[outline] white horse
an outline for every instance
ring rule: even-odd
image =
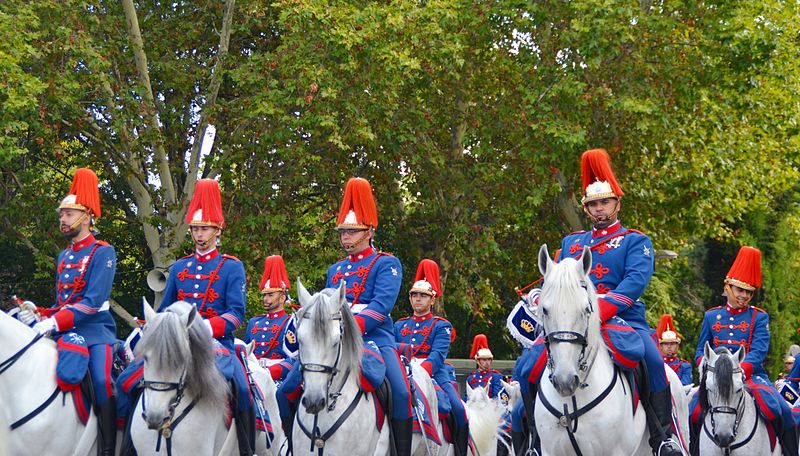
[[[144,301],[144,314],[147,322],[136,350],[144,359],[144,390],[131,417],[131,439],[139,455],[233,455],[238,453],[235,425],[227,421],[233,404],[228,404],[228,385],[216,366],[213,341],[193,305],[180,301],[171,305],[163,312],[156,313],[148,303]]]
[[[477,452],[476,456],[494,456],[497,451],[498,440],[502,433],[503,421],[502,417],[506,410],[506,406],[496,398],[489,398],[487,390],[482,385],[473,389],[467,388],[468,399],[466,403],[466,407],[469,423],[470,434]]]
[[[777,442],[774,451],[770,451],[770,439],[766,424],[757,412],[754,400],[748,392],[745,384],[743,371],[740,365],[745,356],[745,351],[741,347],[733,355],[725,346],[713,351],[707,342],[704,348],[704,357],[700,367],[701,379],[698,394],[704,419],[699,436],[699,447],[701,455],[781,455],[781,446]]]
[[[311,296],[298,279],[298,299],[302,307],[296,315],[299,361],[304,383],[304,391],[295,418],[292,434],[292,443],[294,456],[307,455],[387,455],[389,448],[389,427],[386,423],[378,433],[373,398],[362,392],[359,382],[363,341],[346,299],[344,287],[323,290]]]
[[[277,388],[268,369],[262,368],[253,352],[256,343],[245,344],[240,340],[236,338],[236,344],[246,346],[246,357],[247,367],[251,373],[262,399],[262,405],[270,420],[273,430],[273,436],[270,440],[268,433],[257,429],[256,436],[256,455],[261,456],[278,456],[282,448],[286,449],[286,437],[283,431],[278,407],[276,399],[276,394]],[[254,406],[259,407],[255,403]]]
[[[644,408],[640,406],[634,410],[630,387],[626,378],[617,371],[601,337],[596,293],[588,275],[592,262],[591,249],[584,248],[581,260],[566,258],[557,264],[552,261],[544,244],[539,250],[538,265],[544,279],[536,315],[549,341],[549,360],[540,384],[535,409],[536,428],[541,438],[542,454],[549,455],[581,454],[586,455],[651,455]],[[679,380],[673,370],[665,367],[674,400],[683,398],[683,404],[678,403],[675,409],[679,418],[679,428],[685,431],[688,425],[688,410]]]
[[[56,383],[56,367],[57,355],[55,342],[45,337],[32,344],[36,334],[32,329],[0,310],[0,405],[0,421],[16,429],[9,431],[4,443],[9,454],[18,455],[44,454],[51,455],[96,455],[97,421],[94,413],[90,413],[87,425],[82,425],[70,394],[64,397]],[[31,415],[37,408],[48,403],[49,398],[54,398],[39,414]],[[30,416],[29,420],[23,423],[24,419]]]

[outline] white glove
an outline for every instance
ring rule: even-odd
[[[51,317],[52,318],[47,318],[35,324],[35,325],[31,328],[39,334],[43,335],[55,330],[57,330],[57,325],[55,319]]]
[[[208,331],[209,335],[213,338],[214,338],[213,333],[214,335],[214,332],[210,322],[208,319],[204,319],[203,322]]]
[[[30,326],[33,322],[38,321],[37,316],[35,313],[27,308],[24,308],[17,313],[17,319],[26,325]]]
[[[30,311],[35,313],[36,309],[36,305],[32,302],[27,300],[22,302],[19,306],[22,310],[30,310]]]
[[[261,368],[268,369],[268,359],[266,358],[261,358],[257,360]]]

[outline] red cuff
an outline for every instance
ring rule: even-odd
[[[429,361],[425,361],[421,363],[421,367],[428,373],[428,375],[432,377],[432,363],[428,362]]]
[[[274,364],[270,366],[269,365],[268,369],[270,373],[273,380],[274,381],[276,381],[280,379],[282,371],[282,367],[278,364]]]
[[[618,310],[617,306],[609,302],[602,298],[598,298],[599,313],[600,317],[601,323],[605,323],[611,318],[616,315]]]
[[[225,331],[226,320],[220,317],[212,317],[208,319],[210,323],[212,330],[212,338],[218,338],[223,336]]]
[[[740,365],[743,371],[745,376],[745,380],[749,380],[751,378],[753,370],[753,364],[749,362],[743,361]]]
[[[61,332],[74,328],[74,315],[72,311],[68,309],[61,309],[53,315],[57,325],[56,331]]]
[[[361,335],[365,334],[365,322],[362,316],[356,315],[354,318],[357,324],[361,330]]]

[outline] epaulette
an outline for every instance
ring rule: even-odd
[[[502,375],[502,373],[496,370],[492,369],[491,372],[492,373],[494,373]]]
[[[569,235],[582,234],[586,233],[588,231],[584,230],[580,230],[576,231],[569,233]]]
[[[382,256],[386,256],[393,257],[395,256],[393,254],[381,251],[378,251],[377,253]]]
[[[723,308],[725,306],[715,306],[717,307],[713,307],[707,310],[706,312],[713,310],[715,310]]]
[[[179,260],[188,259],[186,258],[193,257],[194,255],[194,253],[190,253],[192,254],[185,255],[185,256],[178,259]]]
[[[448,322],[450,321],[442,317],[438,316],[433,316],[433,319],[437,321],[441,321],[452,325],[452,323]]]
[[[764,312],[765,314],[769,313],[764,309],[756,306],[752,306],[752,304],[750,307],[757,311]]]
[[[226,254],[222,254],[222,257],[228,259],[233,260],[239,262],[241,262],[238,258],[232,255]]]
[[[397,322],[405,321],[410,319],[410,317],[406,316],[408,317],[404,317],[397,320]]]
[[[634,229],[626,229],[630,232],[631,232],[646,236],[646,234],[638,230]]]
[[[96,244],[97,244],[101,246],[110,246],[110,244],[108,242],[100,240],[96,240]]]

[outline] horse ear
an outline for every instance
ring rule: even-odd
[[[704,347],[704,360],[707,364],[715,359],[716,359],[716,354],[712,349],[708,342],[706,340]]]
[[[249,357],[253,352],[255,345],[255,340],[254,340],[249,343],[246,346],[245,353],[246,351],[246,357]]]
[[[744,347],[740,346],[735,355],[738,358],[738,362],[741,364],[744,360],[746,355]]]
[[[590,270],[592,269],[592,254],[590,248],[587,246],[585,246],[582,253],[581,258],[581,262],[583,275],[588,275]]]
[[[347,291],[346,290],[345,282],[346,281],[342,280],[339,287],[338,288],[339,302],[343,305],[347,305],[346,295]]]
[[[189,312],[186,316],[186,320],[185,324],[187,328],[191,327],[191,326],[195,319],[197,315],[197,310],[195,305],[193,304]]]
[[[143,314],[146,322],[151,320],[156,316],[156,312],[155,311],[146,299],[143,296],[142,300]]]
[[[299,276],[297,280],[298,290],[298,300],[300,303],[301,307],[306,307],[310,303],[311,299],[311,295],[303,285]]]
[[[542,244],[539,250],[538,255],[538,265],[540,273],[543,278],[546,274],[546,272],[552,267],[553,263],[549,256],[548,249],[546,244]]]

